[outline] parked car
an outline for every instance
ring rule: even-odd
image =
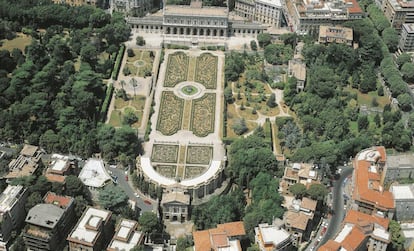
[[[153,204],[148,200],[144,200],[144,203],[149,205]]]

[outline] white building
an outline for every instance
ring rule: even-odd
[[[394,197],[396,209],[395,207],[395,214],[396,220],[401,221],[410,221],[414,220],[414,185],[412,184],[407,184],[403,185],[392,185],[390,189]]]
[[[104,210],[88,207],[84,212],[82,216],[79,220],[76,226],[69,235],[67,239],[69,243],[69,250],[72,251],[84,250],[89,251],[100,251],[104,249],[109,241],[113,234],[113,226],[111,221],[111,217],[112,213],[110,211]]]
[[[137,230],[138,226],[137,222],[132,220],[122,219],[118,225],[115,234],[112,239],[112,240],[107,249],[107,251],[113,251],[124,250],[126,251],[130,250],[139,244],[143,243],[143,237],[144,237],[143,233]]]
[[[259,224],[259,226],[255,228],[255,242],[258,244],[261,251],[265,251],[270,250],[279,251],[288,250],[289,247],[291,247],[291,235],[287,231],[276,224],[269,225],[268,223]]]
[[[81,171],[79,175],[79,179],[88,187],[93,189],[102,187],[106,185],[107,183],[111,181],[111,177],[107,172],[105,169],[103,161],[99,159],[88,159]]]
[[[0,250],[6,250],[7,242],[10,240],[12,231],[16,230],[20,228],[24,222],[26,214],[25,209],[25,205],[27,198],[27,190],[22,186],[13,186],[9,185],[3,192],[0,196]]]
[[[405,178],[414,178],[414,154],[410,154],[388,155],[385,170],[386,171],[385,178],[385,182],[393,182],[393,181]],[[413,38],[414,40],[414,35]]]

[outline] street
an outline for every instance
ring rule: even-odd
[[[141,210],[141,212],[145,212],[149,211],[150,212],[152,211],[157,212],[156,209],[157,207],[156,202],[155,204],[151,198],[147,200],[151,201],[151,205],[146,204],[144,201],[146,199],[140,192],[135,190],[134,188],[130,186],[129,182],[125,180],[125,170],[116,168],[109,167],[108,170],[112,172],[112,175],[118,177],[118,183],[117,185],[123,189],[130,199],[131,200],[136,201],[137,205]],[[139,198],[134,194],[138,192],[139,196]]]
[[[334,183],[333,194],[333,214],[329,223],[326,233],[321,240],[318,247],[322,245],[335,236],[339,229],[342,221],[345,215],[344,205],[343,188],[343,184],[346,178],[353,173],[353,167],[342,167],[342,171],[339,179]]]

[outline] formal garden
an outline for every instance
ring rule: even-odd
[[[178,159],[178,155],[179,147],[178,145],[168,144],[154,144],[152,150],[151,161],[155,162],[164,163],[177,163]]]
[[[134,128],[140,128],[146,100],[146,97],[142,95],[137,95],[132,97],[127,97],[127,99],[120,97],[115,97],[115,102],[113,111],[111,113],[109,120],[109,124],[115,127],[120,127],[124,125],[129,125]]]
[[[184,179],[188,179],[197,177],[204,173],[207,169],[207,167],[205,166],[186,166],[185,168],[184,175]]]
[[[215,115],[216,95],[215,93],[207,93],[202,97],[198,99],[192,101],[192,113],[190,130],[197,136],[201,137],[205,137],[209,134],[214,132]]]
[[[183,52],[177,52],[170,55],[169,54],[168,60],[167,67],[164,84],[165,87],[173,87],[179,83],[184,81],[187,80],[188,67],[189,63],[189,57]]]
[[[182,117],[184,105],[184,100],[178,97],[172,92],[168,91],[164,91],[162,94],[161,101],[158,118],[157,129],[159,131],[164,135],[173,135],[181,129],[182,121]]]
[[[176,166],[174,165],[158,165],[154,166],[154,168],[158,173],[165,177],[171,178],[175,178],[176,176]]]
[[[213,148],[209,146],[194,146],[192,145],[187,147],[186,164],[201,164],[208,165],[213,155]]]
[[[215,56],[209,53],[204,53],[197,57],[196,64],[195,81],[200,83],[204,85],[207,89],[216,89],[217,75],[217,68],[218,60],[217,56]]]
[[[136,49],[128,49],[127,52],[127,60],[123,70],[124,75],[128,76],[129,75],[141,77],[151,76],[152,72],[153,62],[154,62],[155,54],[153,51],[140,50]]]

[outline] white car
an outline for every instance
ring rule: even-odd
[[[135,197],[139,198],[140,196],[139,197],[138,193],[134,193]]]

